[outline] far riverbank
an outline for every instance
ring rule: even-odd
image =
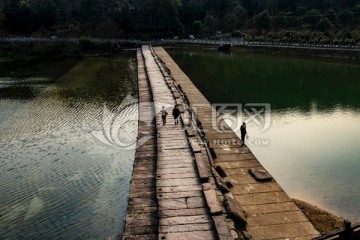
[[[284,46],[277,46],[275,47],[263,45],[256,46],[248,45],[234,45],[229,52],[224,52],[225,54],[230,52],[253,53],[290,56],[299,57],[319,58],[330,59],[339,59],[350,60],[353,62],[360,63],[360,51],[349,51],[338,49],[326,49],[307,47],[309,48],[300,48]],[[217,51],[217,45],[201,44],[182,43],[180,44],[166,44],[165,48],[170,48],[174,47],[179,48],[193,48],[207,50],[212,50]]]

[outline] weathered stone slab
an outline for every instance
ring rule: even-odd
[[[218,235],[218,239],[221,240],[234,240],[229,227],[225,218],[224,215],[219,215],[221,216],[213,216],[213,219],[215,224],[215,228]]]
[[[191,155],[190,151],[179,150],[175,150],[171,151],[168,150],[164,151],[160,151],[157,153],[161,156],[191,156]]]
[[[165,225],[173,225],[190,224],[205,223],[209,223],[210,221],[210,219],[205,215],[199,215],[197,216],[188,216],[172,217],[164,218],[160,219],[159,224],[160,226]]]
[[[165,233],[184,232],[201,231],[212,231],[212,225],[209,223],[196,223],[198,224],[194,224],[176,225],[167,225],[159,226],[159,232],[160,234]]]
[[[261,214],[252,216],[248,216],[247,220],[248,226],[261,226],[281,223],[282,224],[288,223],[307,222],[308,220],[300,210],[296,210],[298,211],[286,212],[275,213]]]
[[[265,169],[261,168],[251,168],[253,169],[249,169],[249,173],[258,181],[268,181],[272,180],[272,177]]]
[[[192,159],[192,163],[186,163],[170,164],[159,164],[158,166],[158,170],[161,169],[166,169],[183,168],[193,168],[194,164]]]
[[[236,195],[255,193],[260,193],[273,192],[277,192],[282,191],[282,188],[275,182],[267,182],[265,183],[245,184],[237,184],[235,189],[231,192]]]
[[[156,196],[155,192],[151,191],[146,192],[142,192],[134,191],[136,192],[131,192],[130,194],[130,198],[152,198],[156,197]]]
[[[200,185],[190,185],[188,186],[182,186],[162,187],[158,187],[157,189],[157,193],[164,192],[174,192],[191,191],[198,191],[202,190],[202,186]]]
[[[132,175],[132,179],[140,179],[153,178],[155,177],[155,173],[150,172],[144,173],[146,172],[134,172],[133,177]]]
[[[141,214],[128,214],[126,217],[126,227],[134,227],[149,226],[158,225],[158,222],[157,215],[153,213],[149,214],[145,214],[147,215]]]
[[[237,154],[231,153],[229,154],[222,154],[218,156],[217,161],[219,162],[223,162],[223,161],[227,162],[230,161],[247,160],[256,159],[254,155],[252,154],[243,154],[235,153]]]
[[[142,227],[139,226],[135,227],[128,227],[126,232],[125,235],[125,236],[134,235],[145,235],[154,231],[156,229],[153,229],[158,227],[156,226],[148,226]]]
[[[235,199],[243,206],[249,205],[264,204],[276,203],[287,202],[291,202],[291,199],[283,192],[270,192],[268,193],[259,193],[244,195],[235,195]]]
[[[220,176],[217,172],[214,167],[211,167],[211,171],[214,177],[216,183],[220,190],[224,193],[227,193],[231,191],[229,190],[224,182]]]
[[[184,113],[185,111],[185,110],[183,105],[179,105],[179,107],[178,108],[180,113]]]
[[[250,225],[247,229],[251,234],[253,238],[253,239],[262,240],[269,239],[269,235],[273,239],[285,239],[296,238],[300,236],[313,235],[318,235],[318,233],[317,232],[309,222],[304,222],[300,223],[294,223],[282,224],[262,226],[257,226],[251,227]]]
[[[205,199],[202,197],[190,197],[192,198],[187,198],[187,204],[188,208],[195,208],[206,207]]]
[[[172,144],[161,144],[160,146],[159,144],[158,150],[161,151],[182,149],[186,149],[188,148],[187,144],[178,144],[180,145]]]
[[[178,199],[159,199],[158,202],[159,208],[158,208],[161,212],[161,210],[176,209],[184,209],[188,208],[185,198],[180,198]]]
[[[193,129],[191,127],[187,127],[186,129],[186,133],[188,137],[194,137],[195,135]]]
[[[247,220],[243,210],[239,203],[230,195],[232,194],[226,194],[225,197],[225,205],[227,210],[229,214],[234,220],[236,222],[240,225],[246,225]]]
[[[157,213],[158,211],[157,206],[153,206],[155,207],[150,207],[138,208],[134,208],[128,209],[127,214],[142,214],[153,213]]]
[[[193,167],[189,168],[188,167],[186,168],[163,168],[157,169],[157,175],[168,174],[174,173],[177,174],[193,172],[195,172],[195,169]]]
[[[161,179],[157,181],[157,185],[158,189],[160,187],[179,186],[197,185],[200,183],[199,182],[197,178],[180,178],[178,179]]]
[[[184,216],[191,216],[202,215],[206,215],[207,213],[207,211],[203,208],[194,208],[190,209],[183,209],[177,210],[179,209],[167,210],[159,211],[158,214],[159,218],[175,217]]]
[[[168,193],[158,193],[157,196],[158,199],[162,198],[162,199],[179,198],[197,197],[202,197],[203,195],[204,194],[200,191],[183,191],[185,192]]]
[[[209,208],[211,214],[213,215],[217,215],[222,213],[222,209],[217,198],[217,197],[216,193],[214,189],[204,189],[204,194],[206,199],[207,205]]]
[[[182,105],[183,103],[182,99],[181,98],[177,98],[176,101],[177,106],[178,105]]]
[[[261,167],[261,164],[255,159],[251,160],[247,160],[226,162],[221,162],[217,161],[219,166],[220,166],[226,171],[228,170],[226,169],[244,168]]]
[[[199,176],[201,182],[207,182],[209,180],[209,176],[207,167],[206,166],[203,158],[203,154],[201,153],[195,153],[195,159],[198,172]]]
[[[158,162],[171,161],[175,161],[182,162],[184,160],[193,160],[192,156],[188,155],[190,156],[182,155],[174,155],[176,156],[168,155],[161,155],[159,156],[158,157]]]
[[[282,212],[293,211],[297,211],[298,209],[294,202],[285,202],[283,203],[264,204],[262,205],[251,205],[243,206],[243,210],[247,213],[248,216],[255,215],[273,213]]]
[[[151,240],[156,239],[156,235],[158,234],[149,234],[145,235],[127,235],[122,238],[124,240]]]
[[[228,172],[228,177],[225,179],[232,182],[231,183],[234,185],[245,184],[254,184],[258,183],[255,179],[248,174],[246,174],[230,175]],[[248,169],[237,169],[237,171],[241,171],[243,170],[247,172]]]
[[[214,240],[216,239],[212,231],[194,231],[190,232],[179,232],[173,233],[159,234],[159,240]]]
[[[169,179],[186,178],[196,178],[197,176],[198,175],[194,172],[190,172],[190,173],[173,174],[167,174],[157,175],[157,179]]]
[[[197,153],[201,152],[201,148],[196,138],[189,138],[188,141],[189,139],[189,143],[193,153]]]

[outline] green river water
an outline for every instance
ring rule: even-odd
[[[132,144],[136,142],[137,130],[137,103],[130,96],[137,98],[136,67],[134,56],[125,54],[114,57],[93,57],[78,61],[69,59],[58,61],[46,61],[27,64],[15,69],[2,68],[0,83],[0,240],[21,239],[75,239],[119,239],[123,230],[135,150]]]
[[[353,220],[360,221],[360,80],[360,66],[352,62],[346,62],[338,60],[323,60],[277,56],[235,53],[220,53],[216,51],[201,51],[193,49],[169,49],[167,50],[176,62],[208,99],[211,103],[236,104],[241,104],[242,108],[237,115],[237,122],[248,121],[248,145],[258,159],[280,184],[290,196],[304,200],[323,208],[331,212]],[[257,122],[246,116],[245,108],[251,113],[254,103],[271,106],[267,119],[264,114],[257,117]],[[239,132],[239,124],[233,124],[233,120],[229,119],[235,131]],[[255,106],[257,112],[262,110]],[[270,127],[265,127],[267,121]]]
[[[0,65],[0,239],[119,239],[123,230],[134,157],[137,132],[137,104],[132,97],[137,98],[136,67],[134,55],[122,55],[114,57],[94,57],[81,60],[44,61],[13,69]],[[212,103],[263,103],[271,105],[270,127],[263,131],[261,126],[250,121],[247,128],[252,142],[248,144],[256,156],[291,196],[310,202],[342,216],[360,221],[360,158],[360,97],[359,66],[337,61],[329,62],[273,56],[241,54],[222,54],[215,51],[180,50],[170,49],[170,54]],[[240,123],[243,112],[235,117]]]

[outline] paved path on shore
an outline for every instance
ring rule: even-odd
[[[235,186],[230,190],[247,214],[247,230],[252,235],[254,240],[271,239],[310,239],[319,235],[308,220],[289,197],[278,184],[275,180],[267,182],[257,182],[248,172],[249,168],[258,167],[262,167],[260,163],[248,148],[237,145],[225,144],[215,144],[217,140],[233,141],[240,142],[240,140],[234,132],[220,133],[213,128],[212,123],[212,106],[208,101],[166,52],[164,48],[154,48],[157,55],[164,63],[169,70],[176,84],[180,84],[187,96],[192,106],[202,104],[202,107],[197,107],[197,115],[205,130],[206,137],[209,141],[211,147],[215,150],[217,157],[215,163],[223,168],[227,175],[226,180],[231,182]],[[225,129],[229,129],[227,125]]]

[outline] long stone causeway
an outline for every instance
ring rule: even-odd
[[[138,67],[139,113],[138,141],[136,152],[123,240],[138,239],[180,240],[184,239],[195,240],[215,240],[252,239],[256,240],[271,239],[311,239],[320,235],[280,186],[263,167],[248,147],[242,147],[237,143],[241,141],[220,116],[216,124],[228,130],[220,133],[213,126],[213,114],[214,108],[163,48],[144,45],[137,52]],[[176,104],[180,111],[180,122],[175,126],[171,111]],[[168,113],[167,123],[163,125],[160,112],[163,105]]]

